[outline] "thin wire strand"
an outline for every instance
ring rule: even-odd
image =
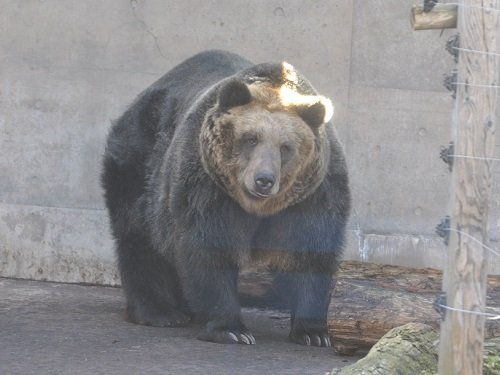
[[[500,9],[488,7],[484,7],[471,5],[467,5],[460,3],[444,3],[442,4],[451,5],[456,5],[456,6],[465,8],[482,10],[487,11],[500,12]]]
[[[452,231],[463,235],[471,239],[475,242],[479,244],[483,247],[491,252],[497,256],[499,256],[500,258],[500,252],[499,252],[496,250],[489,247],[481,241],[480,241],[474,237],[465,232],[460,231],[453,228],[449,228],[445,229],[448,231]]]
[[[500,56],[500,53],[494,52],[490,52],[478,50],[469,49],[465,48],[457,47],[452,47],[453,49],[462,51],[474,53],[486,55],[496,56]]]
[[[424,303],[434,306],[438,306],[444,309],[450,310],[452,311],[471,314],[485,316],[487,320],[500,320],[500,315],[495,314],[486,312],[467,310],[456,308],[441,304],[430,301],[429,299],[418,295],[413,296]],[[360,286],[356,283],[349,282],[347,281],[343,281],[344,283],[353,287],[357,287]],[[404,290],[398,287],[397,291],[403,292]]]
[[[441,304],[436,304],[436,306],[438,306],[447,310],[464,313],[475,315],[485,316],[487,320],[500,320],[500,315],[498,315],[490,313],[478,311],[467,310],[456,308]]]
[[[484,157],[478,157],[463,155],[449,155],[449,157],[463,158],[466,159],[473,159],[487,161],[500,161],[500,158]]]
[[[454,82],[451,84],[456,85],[460,85],[474,87],[492,88],[498,89],[500,86],[498,85],[493,85],[475,84],[463,82]]]

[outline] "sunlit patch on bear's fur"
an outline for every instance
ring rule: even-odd
[[[277,88],[268,82],[262,81],[246,85],[251,96],[249,103],[220,111],[215,108],[205,119],[201,137],[207,151],[203,157],[204,167],[219,181],[224,181],[220,185],[248,212],[261,216],[272,215],[291,205],[304,199],[313,192],[325,176],[329,150],[323,124],[329,121],[333,113],[333,107],[329,99],[319,95],[302,95],[287,86],[286,82]],[[250,133],[253,134],[261,144],[265,144],[268,150],[274,147],[279,151],[284,142],[293,146],[294,154],[288,163],[277,169],[278,179],[271,194],[267,197],[260,199],[249,193],[260,154],[256,150],[248,160],[242,157],[241,138]],[[283,63],[283,79],[289,81],[297,80],[296,75],[291,65]],[[303,113],[309,109],[316,111],[319,116],[305,117]],[[314,124],[308,121],[309,117],[313,119]],[[210,123],[209,131],[206,123]],[[239,86],[229,83],[235,87]]]

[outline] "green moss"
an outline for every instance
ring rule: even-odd
[[[330,375],[354,375],[395,374],[408,373],[422,375],[437,375],[438,356],[437,345],[438,333],[430,327],[420,324],[411,323],[404,326],[398,327],[388,332],[372,349],[365,358],[352,365],[339,369],[334,370]],[[483,375],[500,375],[500,337],[485,339],[484,352]]]
[[[483,370],[483,375],[500,375],[500,337],[497,337],[486,341],[485,346],[485,352]]]
[[[431,327],[420,323],[408,323],[410,324],[395,328],[388,332],[370,351],[365,358],[332,374],[351,375],[376,375],[380,374],[389,375],[403,374],[404,373],[419,375],[434,375],[437,371],[437,352],[436,343],[438,336],[437,332]]]

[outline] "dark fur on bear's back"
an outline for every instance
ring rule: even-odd
[[[286,86],[306,99],[320,98],[305,78],[297,72],[289,73],[283,64],[254,64],[234,54],[221,51],[208,51],[199,54],[178,65],[141,94],[127,111],[114,123],[109,135],[103,163],[102,183],[116,245],[120,272],[127,301],[126,319],[137,323],[158,326],[180,326],[195,320],[207,323],[199,337],[207,341],[250,344],[256,342],[241,320],[237,289],[237,281],[239,268],[253,259],[266,260],[275,274],[275,286],[289,303],[292,315],[291,340],[308,345],[327,346],[331,345],[326,328],[326,315],[333,276],[342,252],[345,227],[350,207],[348,180],[343,152],[331,124],[321,124],[326,110],[322,103],[271,104],[279,88]],[[254,111],[261,136],[267,138],[259,155],[253,145],[227,144],[227,140],[235,140],[239,119],[253,121]],[[303,164],[300,172],[294,170],[296,163],[286,163],[286,152],[293,152],[291,157]],[[232,176],[246,162],[247,176]],[[258,166],[254,180],[248,177],[254,165]],[[243,183],[243,177],[252,184],[250,194]],[[296,150],[308,150],[308,159]],[[271,121],[262,127],[260,118]],[[286,137],[288,144],[276,144]]]

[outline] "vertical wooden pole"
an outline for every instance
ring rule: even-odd
[[[488,251],[481,245],[488,243],[487,228],[491,187],[491,159],[494,155],[495,141],[495,111],[499,103],[496,87],[484,86],[499,86],[499,57],[500,25],[500,12],[483,8],[500,9],[500,0],[462,0],[458,12],[458,28],[460,35],[460,49],[458,67],[458,82],[456,104],[452,127],[455,147],[451,181],[449,254],[443,284],[448,306],[452,308],[477,312],[485,310],[487,267]],[[482,358],[484,330],[484,316],[456,311],[446,310],[444,320],[441,325],[439,356],[439,375],[482,375]]]

